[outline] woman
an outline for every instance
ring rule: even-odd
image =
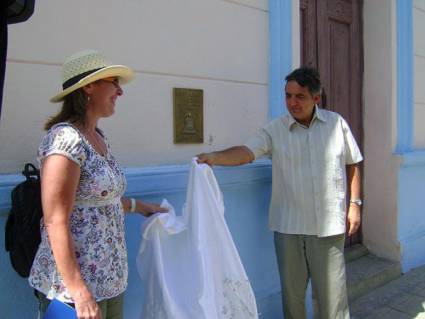
[[[63,101],[63,107],[58,114],[49,119],[45,126],[47,132],[40,145],[38,156],[41,172],[42,206],[43,204],[42,240],[34,261],[29,279],[30,285],[37,290],[40,301],[40,311],[44,313],[50,300],[55,298],[75,306],[78,318],[91,319],[122,318],[123,293],[126,288],[128,268],[124,231],[124,212],[140,212],[145,216],[166,210],[157,205],[123,197],[126,185],[125,178],[110,150],[109,145],[103,133],[97,126],[99,119],[113,115],[117,98],[124,93],[120,85],[130,81],[134,76],[133,72],[127,67],[120,65],[111,65],[98,51],[88,50],[76,54],[67,59],[63,66],[63,91],[51,99],[52,103]]]

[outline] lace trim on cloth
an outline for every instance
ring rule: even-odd
[[[223,280],[223,295],[225,304],[222,306],[220,314],[222,319],[240,319],[257,318],[257,315],[255,307],[252,307],[252,297],[251,288],[249,280],[243,281],[227,278]]]

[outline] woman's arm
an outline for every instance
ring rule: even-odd
[[[80,176],[80,169],[78,165],[64,156],[55,154],[47,157],[44,161],[41,170],[41,178],[42,200],[44,222],[52,249],[57,268],[63,279],[64,283],[71,295],[74,301],[78,318],[101,319],[101,312],[91,292],[82,278],[79,265],[76,258],[74,244],[71,234],[69,221],[74,203],[77,188]]]
[[[163,212],[163,213],[168,211],[168,209],[160,206],[160,205],[153,203],[149,203],[136,199],[134,199],[135,208],[134,212],[137,212],[142,214],[142,215],[147,217],[155,213],[159,212]],[[131,213],[132,199],[130,198],[122,197],[121,200],[123,207],[125,213]]]

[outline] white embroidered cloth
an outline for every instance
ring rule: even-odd
[[[137,259],[137,264],[146,294],[143,305],[141,319],[245,319],[258,318],[256,303],[252,289],[224,218],[224,207],[222,194],[211,169],[208,165],[196,163],[196,159],[192,160],[186,199],[182,216],[176,216],[173,208],[165,199],[162,205],[169,208],[169,214],[156,214],[147,219],[142,226],[142,240]]]

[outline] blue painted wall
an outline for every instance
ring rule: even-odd
[[[224,196],[226,210],[225,215],[234,240],[254,290],[261,318],[271,319],[282,317],[280,287],[274,251],[272,234],[268,229],[268,208],[271,186],[271,165],[269,161],[260,161],[249,165],[231,168],[213,168]],[[127,195],[141,198],[146,201],[159,202],[166,197],[178,212],[185,201],[188,172],[188,166],[166,166],[160,167],[126,170],[128,184]],[[0,253],[0,303],[2,307],[1,317],[10,319],[35,318],[31,315],[36,312],[37,305],[27,281],[17,276],[11,268],[6,252],[1,248]],[[126,235],[130,268],[129,275],[129,285],[125,297],[125,318],[132,319],[139,317],[144,292],[136,269],[136,258],[140,243],[140,231],[143,217],[128,215],[126,219]],[[21,178],[17,176],[1,176],[0,181],[0,226],[3,230],[7,213],[10,204],[9,199],[10,190]],[[0,239],[0,246],[4,248],[4,235]]]
[[[292,68],[292,0],[269,0],[269,39],[270,45],[269,84],[269,119],[273,119],[287,112],[284,102],[284,93],[285,76],[291,72]]]
[[[397,0],[397,87],[397,140],[396,153],[401,154],[412,151],[412,143],[414,126],[413,123],[413,13],[412,0]]]
[[[405,272],[411,269],[425,264],[425,151],[416,151],[409,153],[403,153],[403,162],[399,171],[399,189],[398,202],[399,206],[398,235],[401,247],[401,262],[403,271]]]
[[[413,92],[414,80],[413,60],[414,56],[413,45],[413,5],[411,0],[397,0],[397,125],[397,145],[395,153],[400,155],[402,162],[399,170],[398,179],[398,237],[401,248],[401,264],[404,272],[421,265],[425,264],[425,220],[424,216],[425,210],[425,151],[414,148],[413,143],[414,121],[414,96]]]

